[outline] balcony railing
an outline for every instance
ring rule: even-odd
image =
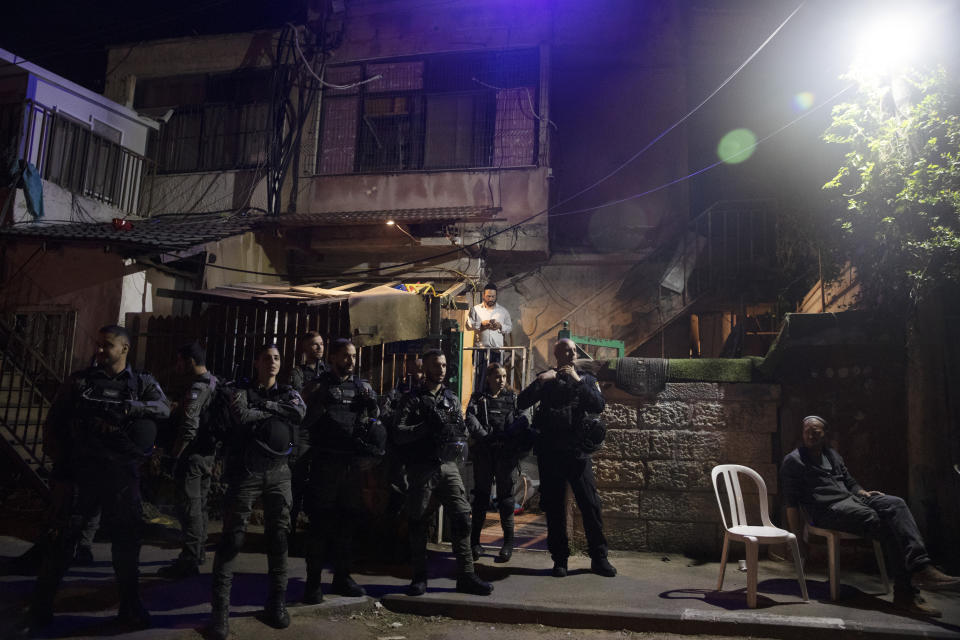
[[[35,165],[44,179],[59,185],[75,193],[110,205],[126,213],[137,213],[143,210],[148,191],[147,174],[154,170],[150,160],[96,133],[88,126],[60,113],[55,109],[28,100],[24,102],[0,105],[0,148],[9,149],[15,157]]]

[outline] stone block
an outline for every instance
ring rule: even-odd
[[[740,431],[759,433],[774,433],[777,429],[777,405],[773,403],[707,402],[701,402],[693,405],[691,409],[692,416],[691,422],[694,429],[703,430]]]
[[[716,465],[716,461],[689,461],[656,460],[647,462],[646,485],[648,489],[683,490],[699,490],[712,489],[710,474],[711,469]]]
[[[641,459],[645,457],[648,451],[648,433],[644,431],[620,429],[608,430],[602,449],[598,453],[598,457],[613,459]]]
[[[597,458],[594,462],[594,472],[598,487],[621,487],[642,488],[644,484],[644,466],[642,462],[634,460],[628,460]]]
[[[716,499],[713,492],[667,491],[646,490],[640,492],[640,517],[647,520],[686,522],[705,522],[720,523],[720,516]]]
[[[688,402],[680,401],[670,401],[664,402],[658,401],[653,403],[641,405],[638,411],[639,416],[638,425],[640,429],[688,429],[692,421],[691,406]]]
[[[647,522],[633,518],[621,518],[604,514],[604,534],[610,549],[636,551],[642,551],[647,550]],[[573,550],[587,553],[587,544],[579,511],[575,513],[571,530],[571,546]]]
[[[668,382],[665,386],[664,390],[657,394],[656,399],[663,402],[674,401],[686,402],[703,401],[719,401],[722,397],[719,384],[710,382],[692,382],[686,383],[672,382]]]
[[[749,466],[753,463],[771,463],[773,455],[772,450],[772,435],[765,433],[726,432],[724,436],[724,449],[722,458],[725,463],[735,463]]]
[[[638,417],[636,407],[618,403],[607,402],[603,416],[607,429],[633,429],[637,427],[638,423]]]
[[[638,517],[639,513],[639,491],[635,490],[620,490],[603,488],[598,490],[601,501],[602,511],[605,516],[608,514],[623,517]]]
[[[683,553],[696,557],[719,557],[722,540],[722,527],[712,523],[696,523],[647,520],[647,545],[650,550]]]
[[[664,431],[649,431],[649,451],[646,460],[687,460],[692,461],[715,460],[721,459],[724,448],[725,433],[701,431],[675,430]]]

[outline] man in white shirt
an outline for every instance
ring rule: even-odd
[[[475,346],[496,349],[502,348],[504,344],[504,336],[511,332],[512,327],[510,314],[507,309],[497,303],[497,286],[493,283],[489,283],[484,287],[482,295],[482,302],[471,309],[467,321],[467,328],[476,332],[475,337]],[[499,352],[493,352],[494,361],[499,361]]]
[[[489,283],[483,287],[482,302],[472,307],[466,322],[467,329],[475,331],[475,339],[474,346],[488,350],[479,350],[474,352],[475,376],[477,391],[483,390],[485,373],[488,362],[504,362],[500,349],[504,346],[504,336],[510,333],[512,327],[510,315],[507,309],[497,303],[497,286],[493,283]]]

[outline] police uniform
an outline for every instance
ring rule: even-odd
[[[475,560],[479,554],[480,536],[490,502],[492,483],[496,483],[497,506],[504,535],[504,542],[498,561],[505,562],[511,557],[514,534],[514,499],[519,478],[519,468],[520,450],[518,437],[509,430],[521,413],[516,409],[517,397],[515,393],[506,390],[494,397],[487,392],[473,394],[467,409],[466,422],[472,440],[470,455],[473,465],[474,480],[471,543]]]
[[[311,469],[306,490],[305,505],[310,521],[308,548],[306,555],[307,579],[304,601],[315,603],[321,601],[320,582],[325,549],[333,559],[334,576],[332,586],[334,593],[357,598],[365,593],[350,577],[352,561],[352,539],[358,524],[365,515],[362,490],[369,470],[384,454],[386,434],[378,419],[380,413],[376,393],[366,381],[354,375],[343,378],[331,370],[307,385],[305,392],[309,409],[305,420],[310,440]]]
[[[307,363],[295,366],[292,370],[290,376],[290,386],[299,393],[303,393],[308,384],[319,378],[330,369],[326,363],[322,361],[318,361],[312,364]]]
[[[414,391],[402,398],[393,427],[392,441],[394,449],[406,468],[409,487],[406,504],[409,526],[413,571],[413,579],[407,594],[419,595],[425,592],[427,577],[427,543],[429,519],[434,499],[441,503],[451,522],[451,539],[458,570],[457,590],[487,595],[493,587],[479,580],[475,575],[470,546],[470,506],[457,464],[465,458],[467,432],[458,397],[452,390],[442,386],[433,392],[423,388]]]
[[[44,429],[44,440],[54,464],[56,482],[61,489],[68,489],[67,498],[59,502],[53,544],[44,558],[33,595],[30,613],[34,626],[41,626],[51,618],[54,596],[82,537],[84,524],[100,509],[103,523],[111,533],[111,554],[120,597],[119,619],[146,627],[150,618],[139,597],[139,556],[141,544],[142,508],[140,493],[140,466],[152,450],[156,432],[156,421],[169,417],[169,403],[158,383],[150,374],[135,371],[129,365],[115,375],[98,365],[73,373],[61,387],[51,407]]]
[[[207,502],[217,446],[217,442],[212,429],[210,412],[215,391],[222,382],[210,372],[196,376],[185,393],[181,406],[183,412],[177,439],[183,448],[178,457],[174,473],[177,513],[180,521],[183,539],[183,547],[178,559],[171,567],[161,571],[161,576],[168,572],[172,576],[197,573],[198,567],[204,563],[208,521]]]
[[[296,532],[299,515],[302,509],[307,480],[309,475],[311,458],[309,454],[310,442],[305,422],[302,422],[299,434],[298,449],[295,455],[290,457],[292,476],[292,500],[290,512],[291,520],[291,533]],[[305,388],[330,370],[328,366],[324,361],[318,361],[311,365],[305,363],[294,367],[290,375],[290,386],[299,393],[303,394]]]
[[[565,572],[567,559],[570,553],[567,532],[565,497],[566,484],[569,483],[581,513],[590,555],[596,561],[606,563],[607,543],[603,533],[600,502],[593,473],[590,451],[595,448],[589,440],[591,414],[603,413],[605,403],[597,381],[592,375],[577,371],[581,380],[575,381],[562,374],[545,382],[538,378],[518,395],[518,408],[526,409],[539,402],[533,418],[533,428],[537,435],[535,445],[539,468],[541,505],[547,517],[548,533],[548,548],[555,563],[563,566]]]
[[[287,538],[290,526],[291,474],[287,458],[296,449],[298,426],[305,414],[305,406],[299,394],[289,386],[277,384],[266,390],[249,383],[230,388],[232,400],[230,410],[233,421],[228,434],[224,480],[228,484],[224,500],[223,534],[215,556],[212,579],[213,636],[226,636],[232,578],[238,555],[242,548],[247,524],[255,501],[262,496],[270,589],[266,608],[268,619],[276,627],[290,623],[285,608],[285,595],[287,583]]]

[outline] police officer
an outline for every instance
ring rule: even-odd
[[[492,363],[487,367],[485,379],[485,390],[472,396],[467,409],[466,422],[473,441],[470,451],[474,472],[474,491],[471,545],[473,560],[477,560],[481,554],[480,538],[490,501],[490,486],[496,481],[496,495],[503,533],[503,544],[495,562],[504,563],[511,559],[514,541],[514,499],[519,479],[519,462],[521,455],[515,422],[522,414],[516,408],[517,398],[515,393],[506,387],[507,373],[505,367],[499,363]]]
[[[354,373],[357,354],[355,345],[347,339],[337,339],[331,343],[329,353],[329,370],[306,386],[305,395],[309,409],[305,420],[309,433],[312,457],[305,501],[310,523],[306,555],[307,579],[303,602],[315,605],[322,600],[321,575],[325,549],[333,558],[334,573],[331,590],[339,595],[354,597],[365,595],[365,590],[354,581],[350,574],[352,566],[352,540],[358,524],[365,515],[362,491],[367,471],[384,455],[387,434],[378,419],[379,411],[377,397],[371,386]]]
[[[594,479],[590,454],[598,445],[598,439],[594,432],[598,424],[596,415],[604,410],[605,403],[596,379],[573,366],[577,346],[569,339],[560,339],[554,350],[557,366],[542,373],[518,396],[518,408],[526,409],[539,402],[533,418],[533,429],[538,432],[535,447],[539,465],[541,505],[547,517],[548,533],[548,548],[554,562],[552,576],[563,577],[567,575],[569,548],[566,524],[565,491],[568,481],[581,514],[592,562],[590,570],[602,576],[613,577],[617,573],[607,559],[607,544],[602,529],[601,506]]]
[[[303,362],[293,367],[290,376],[290,386],[302,394],[305,386],[323,375],[329,368],[324,359],[324,350],[325,346],[323,337],[317,331],[308,331],[300,339],[298,346],[298,354],[303,357]],[[309,435],[306,430],[305,424],[301,423],[297,455],[290,457],[292,476],[292,502],[290,511],[291,519],[291,543],[300,550],[299,540],[295,536],[303,502],[311,457],[309,453]]]
[[[318,378],[330,368],[324,360],[325,343],[323,338],[317,331],[308,331],[300,339],[298,346],[298,354],[303,357],[303,362],[292,369],[290,376],[290,384],[298,393],[302,393],[307,384]]]
[[[183,545],[180,555],[175,561],[157,572],[161,578],[178,579],[199,574],[199,568],[205,561],[205,546],[207,535],[207,499],[210,489],[212,469],[218,444],[211,423],[214,417],[211,413],[215,391],[221,383],[206,367],[205,349],[196,341],[178,348],[175,371],[182,376],[189,376],[190,384],[181,402],[178,430],[172,453],[176,463],[174,473],[177,513],[181,526]]]
[[[84,524],[99,508],[102,513],[102,522],[111,532],[111,553],[120,598],[118,621],[139,629],[149,627],[150,617],[139,596],[139,556],[141,544],[142,506],[140,496],[140,466],[152,450],[157,429],[156,421],[169,416],[169,404],[158,383],[151,375],[133,370],[127,361],[130,348],[129,333],[122,327],[111,325],[100,328],[94,365],[87,369],[73,373],[61,387],[51,407],[44,429],[45,452],[53,459],[57,486],[69,494],[58,502],[60,511],[53,542],[45,556],[35,587],[24,631],[33,632],[52,621],[54,598],[59,585],[73,558]]]
[[[491,584],[482,580],[475,574],[470,545],[470,507],[457,464],[463,461],[466,447],[466,427],[457,395],[444,385],[447,367],[445,355],[440,350],[430,350],[423,355],[425,378],[420,388],[406,395],[400,402],[393,427],[393,441],[397,454],[406,466],[409,488],[406,504],[408,515],[413,568],[413,577],[406,594],[413,596],[424,595],[427,587],[427,529],[433,498],[439,500],[450,518],[452,543],[457,563],[456,591],[488,596],[494,588]]]
[[[278,348],[271,343],[258,349],[256,359],[256,382],[240,384],[231,389],[230,412],[234,421],[227,443],[228,449],[224,476],[227,486],[224,502],[223,534],[215,556],[212,579],[212,617],[209,631],[212,637],[222,640],[229,635],[228,619],[231,585],[237,557],[243,545],[246,527],[254,502],[262,496],[270,589],[263,619],[274,628],[286,628],[291,622],[285,604],[287,580],[287,538],[290,526],[291,474],[287,459],[296,449],[298,427],[305,414],[305,406],[299,394],[290,387],[276,383],[281,361]]]

